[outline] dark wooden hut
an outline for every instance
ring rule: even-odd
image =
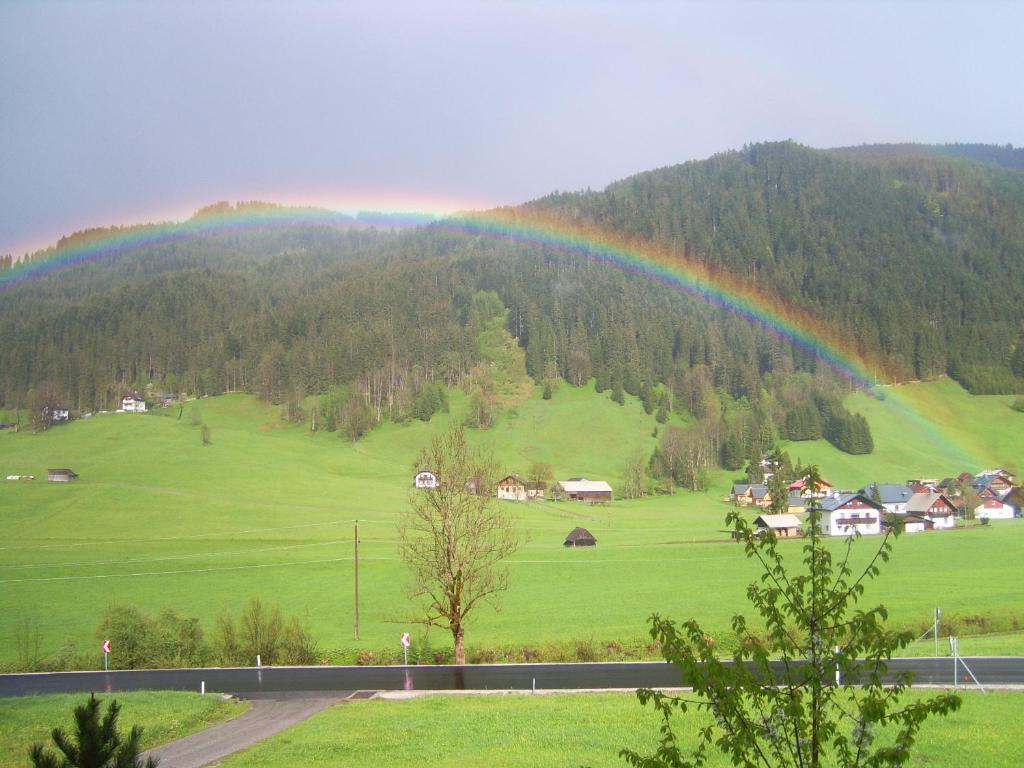
[[[62,468],[56,469],[48,469],[48,482],[68,482],[78,477],[77,473],[70,469]]]
[[[595,546],[597,542],[591,533],[582,527],[577,527],[571,531],[564,541],[564,547]]]

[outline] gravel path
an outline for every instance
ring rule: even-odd
[[[273,698],[253,698],[251,709],[234,719],[148,751],[141,756],[145,760],[149,755],[158,758],[160,768],[199,768],[248,747],[300,722],[338,702],[351,697],[364,697],[361,693],[320,691],[303,694],[278,694]]]

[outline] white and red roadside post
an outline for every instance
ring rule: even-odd
[[[403,649],[404,660],[404,664],[408,666],[408,649],[411,644],[411,639],[409,633],[406,632],[402,633],[400,641]]]
[[[111,642],[108,638],[102,642],[101,647],[101,652],[103,653],[104,665],[104,671],[108,671],[108,660],[109,654],[111,650]]]

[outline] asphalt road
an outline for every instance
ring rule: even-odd
[[[354,666],[232,668],[16,674],[0,676],[0,697],[62,692],[113,692],[135,690],[199,690],[202,683],[208,691],[243,695],[307,692],[311,698],[326,692],[404,690],[422,691],[464,689],[470,690],[589,689],[632,689],[640,687],[677,687],[685,685],[679,670],[665,662],[624,663],[358,667]],[[1024,685],[1024,657],[972,657],[962,659],[983,685]],[[896,659],[890,663],[890,671],[913,670],[915,684],[953,685],[954,673],[952,657]],[[971,682],[962,665],[956,673],[959,683]]]
[[[161,745],[142,754],[142,761],[151,756],[157,758],[160,768],[199,768],[250,746],[300,722],[333,704],[346,696],[325,696],[323,691],[317,696],[287,697],[268,699],[258,698],[253,701],[250,709],[238,717],[181,739]]]

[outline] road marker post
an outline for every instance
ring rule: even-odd
[[[408,649],[411,644],[411,639],[409,633],[405,632],[401,634],[400,642],[402,646],[403,650],[404,661],[404,665],[408,666]]]
[[[105,639],[101,644],[101,652],[103,653],[104,667],[104,671],[108,671],[108,660],[109,654],[111,650],[111,642],[109,639]]]

